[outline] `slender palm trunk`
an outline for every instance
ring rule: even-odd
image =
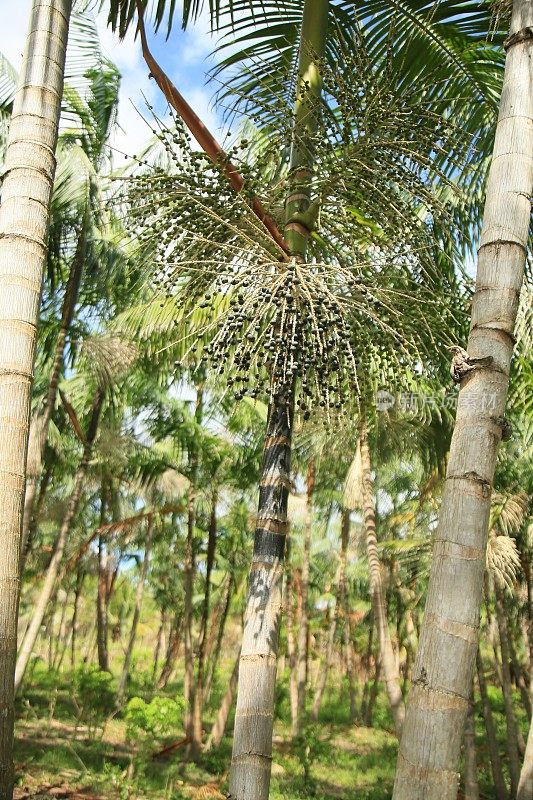
[[[104,533],[100,533],[98,540],[98,572],[96,606],[96,621],[97,643],[98,663],[101,670],[109,671],[108,640],[108,618],[107,609],[109,586],[109,572]],[[103,480],[101,490],[100,521],[100,529],[106,524],[106,516],[108,487],[105,480]]]
[[[320,671],[314,698],[311,716],[314,722],[318,721],[323,696],[327,682],[330,669],[333,661],[335,638],[341,607],[340,587],[342,570],[340,561],[337,570],[336,582],[337,586],[335,607],[332,614],[328,630],[326,649],[324,658],[324,662]]]
[[[466,719],[465,732],[465,753],[464,796],[465,800],[479,800],[479,787],[477,777],[477,758],[475,736],[475,718],[473,700],[472,700],[469,707]]]
[[[293,428],[294,385],[290,384],[272,399],[269,410],[261,474],[257,520],[240,662],[232,760],[229,784],[229,797],[233,800],[268,800],[271,772],[274,699],[280,624],[281,620],[283,565],[287,527],[288,488]],[[296,104],[286,211],[285,236],[293,259],[304,264],[311,230],[306,215],[311,202],[311,183],[313,171],[313,136],[318,128],[318,108],[322,90],[322,82],[318,60],[325,54],[329,0],[304,0],[298,71],[299,90]]]
[[[528,673],[519,660],[517,652],[514,643],[512,635],[508,635],[508,642],[510,661],[510,665],[512,669],[513,679],[520,693],[521,701],[529,720],[531,720],[532,714],[531,701],[527,679]],[[503,618],[509,631],[509,625],[507,625],[507,617]]]
[[[404,719],[405,713],[398,666],[396,657],[393,650],[388,621],[385,593],[377,545],[375,503],[374,487],[366,424],[362,421],[360,438],[361,444],[364,526],[365,526],[372,607],[377,630],[382,673],[393,717],[397,735],[400,735]]]
[[[503,601],[502,591],[496,584],[495,588],[496,606],[496,615],[500,640],[500,646],[502,666],[502,684],[507,732],[506,740],[508,756],[508,762],[511,781],[511,796],[515,797],[517,791],[520,772],[520,764],[518,746],[519,731],[513,704],[513,698],[510,669],[510,660],[508,634]]]
[[[193,444],[189,454],[190,485],[188,495],[187,532],[184,573],[184,653],[185,661],[184,684],[184,693],[186,705],[185,724],[186,734],[191,744],[193,740],[193,706],[194,672],[193,621],[193,599],[196,568],[195,537],[196,515],[196,485],[198,470],[198,454]],[[203,391],[201,387],[197,389],[195,416],[196,420],[201,423],[203,407]]]
[[[213,493],[208,535],[204,600],[202,612],[201,635],[198,650],[196,680],[194,689],[193,706],[193,730],[192,753],[193,758],[197,758],[202,748],[203,728],[202,721],[204,701],[205,681],[205,667],[208,625],[210,609],[211,581],[212,570],[214,566],[217,535],[217,513],[216,508],[218,500],[218,493],[216,488]]]
[[[307,475],[306,510],[304,528],[303,555],[301,579],[301,617],[299,622],[297,656],[297,714],[295,728],[293,732],[297,734],[300,730],[305,712],[308,666],[307,650],[309,623],[309,587],[312,529],[312,517],[313,511],[312,507],[315,477],[315,463],[311,461],[308,466]]]
[[[487,690],[487,686],[482,662],[480,653],[478,648],[476,655],[476,662],[478,682],[482,704],[489,754],[491,771],[497,800],[508,800],[508,793],[505,785],[492,712]]]
[[[141,612],[145,586],[150,560],[154,529],[154,521],[152,516],[149,518],[145,541],[145,551],[136,589],[136,593],[134,610],[128,643],[123,666],[117,690],[117,701],[120,706],[123,702],[130,669],[132,656],[137,634],[137,630]]]
[[[85,478],[92,452],[94,442],[96,435],[104,397],[104,390],[98,389],[93,401],[91,415],[82,457],[74,479],[74,484],[48,569],[45,578],[44,583],[34,609],[32,619],[24,637],[16,664],[15,679],[15,690],[19,688],[22,680],[45,614],[48,603],[53,591],[69,533],[76,515],[82,495]]]
[[[353,632],[348,597],[346,576],[347,560],[347,553],[350,535],[351,521],[351,513],[349,509],[343,508],[341,516],[341,547],[339,569],[339,591],[338,595],[339,607],[339,613],[342,613],[343,621],[343,641],[344,645],[350,707],[350,722],[354,721],[357,715],[356,700],[356,688],[353,646]]]
[[[213,627],[207,649],[207,654],[209,658],[209,666],[205,689],[205,701],[209,699],[220,655],[224,633],[234,589],[234,581],[233,576],[231,573],[227,578],[222,609],[217,622],[219,628]],[[217,632],[216,639],[213,643],[215,629]]]
[[[169,681],[179,654],[179,651],[182,640],[183,628],[183,618],[181,614],[177,614],[174,624],[169,634],[169,638],[165,661],[157,685],[157,689],[164,689]]]
[[[518,300],[524,273],[533,188],[533,68],[532,49],[533,3],[529,0],[514,0],[504,79],[491,168],[488,178],[483,230],[478,258],[477,283],[473,298],[468,353],[474,357],[493,356],[492,366],[471,372],[462,380],[438,530],[435,537],[431,575],[421,636],[396,773],[394,800],[455,800],[457,789],[457,768],[477,646],[492,485],[505,408]]]
[[[53,475],[53,469],[54,465],[52,461],[46,465],[39,483],[39,489],[36,501],[33,507],[33,512],[30,520],[28,533],[25,544],[24,549],[21,553],[21,576],[22,570],[26,563],[28,556],[31,551],[37,530],[38,524],[42,511],[48,488]]]
[[[294,737],[297,731],[298,713],[297,657],[295,630],[294,584],[291,560],[292,543],[289,531],[287,531],[286,540],[286,570],[285,601],[287,620],[287,652],[289,667],[289,697],[291,713],[291,732]]]
[[[61,320],[50,377],[45,406],[42,414],[33,418],[30,425],[23,520],[23,528],[21,544],[21,572],[23,571],[28,549],[29,534],[37,490],[37,484],[40,475],[49,426],[55,407],[59,382],[63,364],[63,359],[67,336],[72,320],[79,291],[84,262],[86,243],[86,219],[84,215],[76,249],[70,271],[62,306]]]
[[[363,721],[366,727],[372,727],[373,721],[373,711],[375,703],[376,702],[379,689],[379,681],[382,670],[381,665],[381,660],[379,652],[376,652],[374,659],[375,670],[374,679],[371,687]]]
[[[14,716],[14,675],[16,658],[20,563],[26,460],[29,430],[32,378],[42,281],[46,255],[49,206],[55,172],[55,152],[62,94],[71,0],[34,0],[24,58],[12,115],[5,158],[0,211],[0,458],[0,507],[2,511],[0,530],[0,749],[0,800],[11,798],[13,778],[12,751]]]
[[[517,800],[529,800],[533,795],[533,720],[530,725],[529,733],[523,762],[518,785],[517,796]]]
[[[517,794],[517,800],[526,800],[533,796],[533,717],[531,720],[519,782]],[[529,663],[530,667],[529,674],[530,681],[529,686],[530,701],[533,706],[533,619],[529,613],[528,625],[528,633],[526,647],[529,645]],[[525,570],[527,585],[527,606],[529,612],[531,611],[532,579],[531,566],[528,562],[528,569]]]
[[[75,589],[73,610],[71,622],[71,669],[74,670],[76,662],[76,645],[77,641],[78,619],[80,599],[85,577],[85,573],[82,568],[78,566]]]
[[[239,664],[240,652],[236,659],[229,682],[207,741],[206,746],[206,750],[218,747],[222,741],[233,702],[238,680]]]
[[[155,681],[159,664],[159,657],[162,647],[164,647],[164,635],[166,620],[166,610],[162,608],[160,623],[156,640],[156,644],[154,652],[153,663],[152,680],[155,684]]]

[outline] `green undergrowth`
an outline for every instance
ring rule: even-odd
[[[16,751],[17,783],[33,787],[62,783],[86,791],[88,798],[183,800],[187,798],[222,798],[227,788],[228,767],[231,757],[231,739],[227,735],[219,748],[204,754],[197,764],[187,762],[183,745],[154,757],[158,752],[184,738],[182,688],[179,683],[170,685],[165,692],[154,695],[147,675],[137,674],[129,689],[129,703],[119,712],[115,707],[116,679],[91,668],[58,675],[37,666],[18,700]],[[331,687],[325,694],[319,724],[307,723],[300,737],[291,741],[287,684],[283,675],[277,692],[271,800],[297,800],[301,798],[320,800],[385,800],[391,797],[397,750],[397,744],[385,695],[381,687],[372,715],[372,727],[350,724],[347,686]],[[481,716],[477,708],[476,718],[480,787],[483,798],[494,798]],[[490,686],[490,695],[501,752],[505,755],[505,724],[503,702],[500,691]],[[214,717],[224,684],[222,680],[215,690],[205,717],[206,731]],[[520,717],[523,730],[527,729],[527,719]],[[360,686],[357,702],[362,701]]]

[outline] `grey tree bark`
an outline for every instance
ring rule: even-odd
[[[11,800],[13,779],[12,750],[14,718],[14,679],[20,579],[20,560],[24,495],[34,358],[43,273],[45,265],[50,201],[56,166],[55,157],[71,6],[71,0],[33,0],[29,29],[10,127],[5,158],[0,211],[0,443],[0,507],[2,511],[0,526],[0,702],[0,800]]]
[[[469,372],[461,381],[455,425],[438,528],[435,537],[431,575],[419,647],[399,754],[393,800],[456,800],[458,778],[457,769],[477,647],[492,485],[505,408],[519,295],[523,279],[533,190],[533,67],[532,52],[533,0],[514,0],[502,93],[491,167],[489,174],[468,346],[470,357],[493,357],[492,365]]]
[[[387,615],[387,608],[381,568],[377,545],[375,501],[374,488],[367,427],[363,420],[360,433],[362,469],[363,508],[372,608],[377,631],[380,655],[381,669],[393,717],[397,736],[401,733],[405,712],[397,660],[392,645]]]

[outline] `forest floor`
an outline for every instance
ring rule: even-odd
[[[177,747],[165,756],[153,757],[161,748],[151,740],[143,749],[127,741],[126,721],[114,713],[92,726],[75,722],[79,710],[65,681],[53,684],[41,674],[24,692],[24,697],[19,700],[15,753],[17,784],[14,800],[64,798],[68,800],[198,800],[223,800],[227,786],[227,772],[231,757],[231,740],[226,736],[220,747],[204,754],[197,764],[186,762],[183,747]],[[291,742],[286,699],[283,695],[277,704],[278,719],[275,726],[271,800],[294,800],[310,798],[317,800],[388,800],[392,793],[397,746],[384,696],[379,697],[374,712],[374,728],[350,725],[346,718],[348,702],[344,703],[336,691],[325,699],[320,724],[311,727],[307,736],[295,744]],[[478,736],[481,798],[493,798],[485,760],[482,728]],[[176,731],[176,737],[166,741],[179,742],[182,731]],[[170,687],[169,696],[175,695],[175,688]],[[496,697],[495,710],[501,704]]]

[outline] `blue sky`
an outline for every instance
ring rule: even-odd
[[[144,113],[146,109],[145,96],[162,115],[166,106],[158,88],[148,77],[148,72],[141,54],[140,42],[129,35],[123,43],[107,28],[105,11],[97,14],[97,23],[104,54],[116,63],[122,74],[119,114],[119,123],[122,129],[115,132],[112,143],[116,150],[131,155],[138,152],[151,135],[151,130],[145,125],[136,109]],[[215,87],[206,85],[206,73],[210,65],[209,57],[213,44],[206,25],[201,21],[184,33],[177,23],[169,39],[165,39],[166,29],[162,29],[158,35],[150,37],[153,53],[175,84],[209,128],[218,134],[218,123],[216,115],[209,103]],[[32,0],[0,0],[0,17],[3,23],[0,27],[0,50],[16,68],[20,66]]]

